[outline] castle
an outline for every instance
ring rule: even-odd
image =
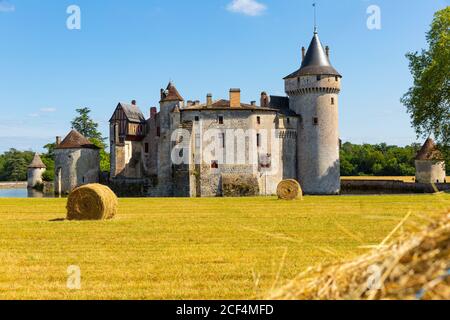
[[[227,195],[266,195],[275,194],[278,183],[284,179],[297,179],[306,194],[332,195],[340,192],[339,138],[338,125],[338,99],[342,76],[331,66],[329,47],[323,48],[316,30],[308,49],[302,48],[302,63],[298,70],[284,78],[286,96],[272,96],[262,92],[258,106],[256,101],[242,103],[240,89],[230,89],[228,100],[214,100],[210,93],[203,104],[198,101],[185,101],[173,83],[169,83],[166,89],[161,89],[160,109],[150,108],[150,118],[146,119],[136,102],[118,104],[110,120],[111,183],[129,190],[138,190],[146,196],[165,197],[207,197]]]

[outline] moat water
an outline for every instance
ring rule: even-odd
[[[12,188],[8,189],[0,189],[0,198],[52,198],[55,196],[51,194],[45,194],[41,192],[35,190],[31,190],[26,188]]]

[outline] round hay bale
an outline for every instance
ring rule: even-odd
[[[77,188],[70,193],[67,202],[67,220],[102,220],[111,219],[117,214],[118,201],[117,197],[111,189],[106,186],[99,184],[89,184]]]
[[[303,195],[302,190],[300,185],[296,180],[290,179],[288,180],[284,180],[279,183],[277,189],[277,194],[279,199],[284,200],[289,200],[302,199]]]

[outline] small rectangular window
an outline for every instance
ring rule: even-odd
[[[320,81],[321,80],[321,76],[319,74],[317,77],[317,81]]]
[[[259,115],[257,118],[257,124],[260,125],[261,123],[261,118]]]
[[[145,148],[145,153],[149,153],[149,144],[147,143],[145,143],[145,147],[144,150]]]
[[[337,75],[335,78],[336,83],[337,82],[339,81],[339,77]]]
[[[287,124],[290,124],[290,119],[289,116],[286,120]]]
[[[219,136],[219,141],[221,142],[219,142],[222,148],[225,148],[225,133],[220,133]]]
[[[335,100],[333,96],[331,99],[331,105],[334,105],[335,104]]]
[[[157,137],[160,137],[161,136],[161,132],[160,127],[157,127]]]
[[[314,117],[313,119],[313,123],[314,125],[318,125],[319,121],[317,117]]]
[[[256,137],[257,147],[260,147],[261,141],[260,142],[261,138],[260,134],[257,134]]]
[[[218,119],[219,124],[223,124],[224,123],[224,119],[223,116],[219,116]]]
[[[199,120],[199,116],[195,116],[195,121],[198,122]]]

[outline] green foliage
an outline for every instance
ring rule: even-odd
[[[348,142],[343,144],[341,151],[341,174],[344,176],[363,176],[367,175],[380,176],[408,176],[415,175],[415,157],[421,145],[415,144],[405,147],[389,146],[384,143],[376,145],[365,144],[363,145],[355,145]]]
[[[71,123],[72,127],[87,138],[90,139],[96,139],[102,141],[106,140],[102,136],[98,129],[98,124],[92,119],[90,117],[91,110],[88,108],[75,109],[78,115]]]
[[[44,147],[47,151],[46,153],[41,155],[41,158],[43,162],[46,166],[47,168],[42,177],[44,181],[49,182],[55,181],[54,180],[54,150],[56,146],[56,144],[54,143],[50,143],[44,146]]]
[[[406,55],[409,61],[409,67],[414,80],[414,84],[404,96],[401,101],[406,107],[412,119],[412,124],[418,136],[426,138],[432,134],[442,146],[450,146],[450,31],[450,6],[436,13],[431,26],[431,30],[427,33],[428,49]]]
[[[29,151],[22,152],[12,148],[0,156],[0,181],[27,181],[27,168],[29,164],[33,158],[34,154],[33,152]]]

